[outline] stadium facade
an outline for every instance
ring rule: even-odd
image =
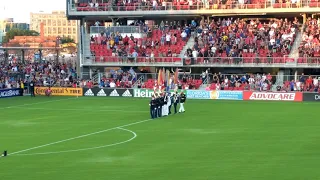
[[[318,58],[318,49],[314,47],[318,42],[305,42],[305,35],[309,36],[308,26],[319,22],[317,14],[320,10],[320,3],[314,0],[308,1],[303,0],[293,1],[268,1],[264,0],[242,1],[209,1],[205,0],[199,1],[135,1],[97,0],[90,3],[80,0],[67,0],[67,19],[80,21],[79,36],[79,48],[78,53],[80,60],[79,64],[82,74],[89,74],[93,71],[104,71],[104,67],[120,67],[124,66],[147,67],[152,71],[159,67],[177,67],[199,71],[209,68],[214,72],[238,73],[243,72],[266,72],[271,73],[281,79],[287,75],[293,75],[297,76],[302,73],[319,73],[320,62]],[[229,20],[234,21],[238,19],[249,23],[254,22],[265,27],[270,23],[282,24],[291,29],[287,30],[280,27],[270,27],[274,30],[265,30],[267,38],[265,43],[270,43],[272,39],[269,31],[275,31],[278,37],[274,37],[275,42],[279,39],[280,43],[274,42],[274,46],[257,44],[256,33],[252,37],[254,42],[252,47],[235,56],[226,54],[225,44],[232,46],[238,36],[246,43],[249,35],[235,32],[236,36],[232,41],[218,41],[218,46],[223,48],[212,56],[201,55],[197,57],[184,55],[189,48],[192,50],[195,43],[193,34],[185,41],[180,38],[183,27],[177,32],[172,29],[168,31],[178,35],[178,39],[175,45],[168,47],[164,46],[157,49],[146,50],[150,55],[139,56],[132,59],[122,57],[99,43],[91,42],[94,38],[108,32],[119,32],[123,36],[132,36],[136,39],[143,41],[148,39],[161,41],[161,37],[166,34],[160,27],[162,21],[170,23],[191,24],[193,19],[197,22],[197,26],[204,22],[208,24],[219,21],[217,29],[224,28],[219,23]],[[150,36],[140,27],[128,25],[132,22],[140,21],[145,23],[151,29]],[[175,55],[166,56],[167,52],[160,55],[162,51],[168,52],[169,48]],[[286,45],[286,38],[290,33],[294,35]],[[113,24],[107,28],[106,23]],[[198,34],[203,34],[204,28]],[[288,51],[282,53],[282,48]],[[313,38],[318,39],[319,35]]]

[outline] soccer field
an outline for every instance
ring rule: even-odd
[[[149,99],[85,97],[74,98],[66,97],[19,97],[0,100],[0,151],[8,150],[9,156],[0,159],[0,180],[101,180],[105,179],[116,180],[315,180],[320,178],[320,132],[319,105],[315,103],[303,103],[283,102],[188,100],[185,105],[186,113],[174,115],[150,121],[149,106]]]

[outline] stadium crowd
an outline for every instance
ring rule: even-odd
[[[77,8],[76,11],[137,11],[141,10],[145,11],[158,10],[156,11],[167,10],[186,10],[209,9],[254,9],[271,7],[276,8],[297,8],[302,7],[307,5],[310,7],[317,7],[318,5],[317,1],[313,0],[312,1],[298,0],[273,0],[269,1],[265,0],[205,0],[166,0],[121,0],[123,1],[113,0],[110,1],[106,0],[89,0],[91,1],[83,0],[75,0],[75,4]]]
[[[101,88],[146,88],[150,89],[159,88],[164,88],[165,86],[164,82],[158,83],[158,81],[153,79],[136,79],[142,74],[137,74],[133,68],[126,70],[121,69],[109,71],[108,76],[102,76],[100,83],[96,84],[91,80],[77,80],[75,70],[71,65],[65,64],[39,63],[30,63],[26,65],[18,64],[11,64],[6,66],[2,65],[0,67],[0,89],[27,87],[29,82],[33,79],[36,86],[48,86],[71,87],[84,87],[91,88],[98,85]],[[204,72],[200,75],[196,76],[184,73],[180,75],[176,84],[174,81],[174,75],[169,76],[168,85],[170,89],[199,89],[203,82],[207,84],[206,90],[241,90],[264,91],[270,91],[276,82],[270,73],[266,74],[227,75],[220,73],[209,74],[208,72]],[[312,76],[307,76],[303,74],[295,81],[293,80],[284,82],[283,84],[277,84],[277,91],[313,91],[317,92],[320,91],[319,84],[320,77]]]
[[[187,24],[183,26],[178,22],[170,22],[172,23],[162,21],[159,26],[159,29],[152,29],[146,25],[142,23],[138,24],[143,31],[145,37],[139,38],[135,38],[132,34],[128,37],[127,35],[123,36],[118,32],[110,32],[107,30],[95,35],[91,35],[91,42],[90,49],[92,54],[96,57],[95,60],[98,61],[113,61],[112,57],[118,57],[123,61],[127,61],[142,62],[146,60],[153,62],[160,60],[155,57],[178,57],[186,42],[191,35],[192,26]],[[116,60],[120,60],[117,58],[113,59]]]
[[[210,22],[202,20],[196,30],[195,45],[187,50],[185,54],[185,58],[197,59],[198,63],[202,63],[210,61],[218,61],[222,59],[228,61],[237,61],[231,63],[241,63],[248,58],[255,58],[255,63],[261,63],[262,58],[269,57],[267,60],[270,64],[273,57],[282,57],[289,54],[297,32],[299,24],[298,20],[295,18],[293,22],[292,22],[287,19],[274,20],[263,22],[259,20],[253,20],[247,21],[243,19],[232,19],[234,18],[223,19],[213,20]]]
[[[16,63],[11,63],[8,65],[0,64],[0,88],[18,88],[22,86],[21,83],[22,82],[26,88],[30,81],[33,80],[36,86],[62,86],[60,87],[72,86],[77,76],[75,71],[75,67],[70,64],[62,63],[54,64],[56,63],[42,62],[40,63],[36,62],[26,64]]]
[[[101,88],[132,88],[137,79],[137,75],[134,69],[132,67],[128,70],[125,70],[121,69],[121,68],[117,70],[111,69],[107,76],[105,75],[102,77],[98,86]],[[88,87],[86,84],[83,84],[83,86]]]
[[[123,36],[117,32],[103,32],[91,36],[91,42],[90,49],[96,61],[101,62],[172,62],[181,61],[180,52],[184,53],[184,59],[193,61],[193,63],[209,63],[225,62],[238,64],[243,63],[284,63],[282,58],[289,54],[296,37],[300,24],[297,18],[290,22],[287,18],[278,20],[276,19],[267,21],[250,19],[230,18],[224,19],[218,18],[210,21],[204,20],[197,22],[193,20],[190,24],[181,25],[179,21],[167,22],[162,21],[156,29],[153,29],[144,24],[139,24],[147,36],[142,38],[134,38],[134,36]],[[194,45],[188,48],[185,53],[182,51],[189,37],[194,38]]]

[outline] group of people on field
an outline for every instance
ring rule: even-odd
[[[186,96],[182,91],[180,94],[177,92],[173,92],[172,94],[169,92],[163,92],[159,93],[154,93],[149,104],[150,108],[150,114],[152,119],[158,118],[163,116],[167,116],[171,114],[172,114],[171,109],[171,108],[173,104],[175,114],[178,112],[180,113],[185,112],[184,105],[184,104],[186,101]],[[177,112],[177,108],[178,102],[180,106],[179,111],[178,110]]]

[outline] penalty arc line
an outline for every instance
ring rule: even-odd
[[[70,150],[61,151],[49,152],[38,153],[24,154],[15,154],[18,156],[23,156],[40,155],[57,154],[61,153],[76,152],[90,150],[103,148],[108,147],[114,146],[122,144],[129,142],[133,140],[137,137],[137,134],[133,131],[127,129],[121,128],[114,128],[116,129],[120,129],[126,131],[127,131],[133,134],[133,136],[129,139],[121,142],[105,145],[95,147],[87,148],[78,149]]]
[[[89,136],[93,135],[98,134],[112,130],[121,128],[129,126],[146,122],[151,120],[153,119],[146,119],[148,120],[137,121],[139,122],[130,123],[125,125],[119,126],[116,127],[103,130],[91,133],[67,139],[54,142],[42,145],[30,148],[18,151],[11,153],[7,154],[9,155],[7,156],[17,154],[28,151],[45,147],[56,144],[62,143],[64,142],[73,140],[78,139]]]

